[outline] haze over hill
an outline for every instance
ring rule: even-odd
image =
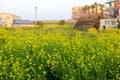
[[[100,3],[104,3],[108,0],[84,0],[85,1],[81,0],[11,0],[13,1],[7,0],[1,0],[0,5],[1,5],[0,8],[0,12],[9,12],[17,15],[22,17],[24,19],[28,19],[33,20],[35,19],[34,15],[35,17],[35,8],[33,8],[37,6],[38,8],[38,20],[51,20],[66,19],[71,19],[72,10],[71,12],[72,7],[77,6],[89,5],[94,3],[95,2]]]

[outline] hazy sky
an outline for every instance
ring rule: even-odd
[[[27,19],[34,20],[35,10],[34,6],[35,8],[37,5],[38,9],[38,20],[49,20],[53,19],[51,20],[62,19],[71,19],[72,11],[72,7],[79,6],[89,5],[95,2],[100,3],[104,3],[108,0],[0,0],[0,12],[9,12],[20,16],[24,19]]]

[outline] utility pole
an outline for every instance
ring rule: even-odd
[[[39,7],[35,7],[35,24],[37,28],[37,21],[38,13],[37,8]]]

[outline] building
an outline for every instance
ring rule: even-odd
[[[21,17],[14,14],[11,14],[13,18],[13,20],[22,20],[22,18]]]
[[[104,28],[117,28],[118,24],[118,20],[120,20],[120,0],[107,0],[109,1],[105,3],[108,5],[103,4],[99,4],[95,3],[94,4],[89,6],[90,5],[86,5],[82,7],[77,6],[79,7],[73,7],[72,10],[72,20],[78,20],[78,22],[82,21],[83,24],[83,20],[84,22],[86,18],[87,20],[87,15],[90,15],[92,14],[94,15],[89,17],[89,16],[88,17],[88,21],[90,18],[91,20],[93,16],[97,16],[95,17],[100,18],[99,24],[101,29]],[[86,21],[85,24],[87,24]]]
[[[10,14],[6,13],[0,13],[0,26],[11,26],[13,23],[13,18]]]
[[[32,21],[28,20],[14,20],[13,22],[13,26],[34,26],[34,23]]]
[[[109,7],[109,12],[108,10],[109,14],[109,18],[105,19],[101,19],[100,22],[100,27],[101,29],[105,27],[106,28],[117,28],[118,24],[117,20],[119,20],[120,18],[120,0],[110,0],[107,2],[105,3],[109,5],[108,9]]]
[[[120,0],[110,0],[107,2],[105,3],[108,4],[110,9],[110,14],[116,14],[115,18],[118,17],[120,17]]]
[[[5,26],[9,27],[14,26],[34,26],[34,23],[32,21],[28,20],[22,20],[22,18],[21,17],[14,14],[3,12],[1,12],[0,15],[0,26]]]
[[[120,18],[120,0],[118,0],[117,7],[119,10],[119,14],[118,15]]]
[[[19,20],[23,19],[19,16],[12,14],[4,12],[1,12],[0,15],[0,26],[11,26],[15,23],[12,22],[15,20]]]
[[[105,3],[108,4],[110,8],[112,8],[117,7],[118,3],[119,0],[107,0],[109,1]]]
[[[101,19],[100,22],[100,28],[103,29],[104,27],[107,28],[117,28],[118,23],[117,20],[118,19]]]

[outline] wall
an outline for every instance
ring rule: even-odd
[[[11,15],[8,13],[0,13],[0,25],[3,26],[11,26],[13,23],[13,19],[12,15]]]
[[[117,21],[117,19],[101,19],[100,22],[100,28],[103,29],[103,26],[106,26],[106,28],[116,28],[118,24]]]
[[[9,27],[13,25],[13,20],[19,20],[23,19],[19,16],[5,12],[1,12],[0,15],[0,24],[1,26],[5,26]]]

